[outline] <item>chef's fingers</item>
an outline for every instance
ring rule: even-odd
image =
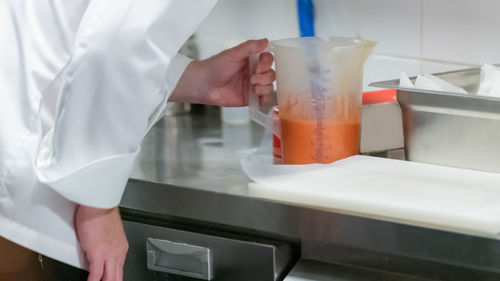
[[[123,263],[119,264],[121,265],[115,267],[116,269],[116,280],[119,281],[123,281]]]
[[[269,104],[271,100],[271,97],[268,95],[264,95],[266,96],[260,96],[259,99],[259,105],[261,106],[265,106]]]
[[[110,259],[105,261],[104,271],[104,275],[103,276],[102,281],[123,281],[117,279],[117,263],[114,259]]]
[[[119,269],[117,276],[117,281],[123,281],[123,269]]]
[[[88,281],[101,281],[102,276],[103,278],[104,266],[104,260],[100,259],[94,259],[89,261],[89,270]]]
[[[118,266],[116,267],[117,271],[117,280],[122,281],[123,279],[123,270],[126,258],[126,255],[122,255],[118,260]],[[128,247],[127,248],[128,250]]]
[[[270,85],[253,85],[254,93],[260,97],[263,96],[268,96],[272,93],[273,89],[273,85],[272,84]]]
[[[231,58],[236,61],[239,61],[247,59],[250,55],[261,52],[262,51],[266,48],[268,44],[268,40],[266,39],[262,39],[258,40],[249,40],[243,43],[239,44],[239,45],[228,50],[227,51]]]
[[[266,85],[272,84],[275,80],[276,79],[276,75],[274,70],[268,70],[268,71],[263,73],[257,74],[252,75],[251,80],[251,84]]]
[[[256,67],[255,73],[261,73],[269,71],[273,63],[274,59],[273,55],[271,53],[267,52],[264,52],[260,54],[258,63]]]

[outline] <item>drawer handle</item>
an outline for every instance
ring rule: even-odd
[[[211,252],[209,248],[186,244],[173,242],[166,240],[148,238],[146,243],[147,251],[147,263],[148,269],[168,273],[205,280],[213,280],[213,276],[212,259]]]

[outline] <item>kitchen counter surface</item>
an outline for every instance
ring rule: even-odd
[[[197,111],[196,106],[194,112],[173,117],[167,116],[158,122],[144,139],[140,153],[131,177],[137,179],[165,184],[212,191],[244,196],[247,195],[247,186],[250,180],[241,169],[239,160],[238,151],[253,147],[259,143],[263,131],[258,125],[249,122],[245,124],[235,125],[225,124],[220,121],[220,112],[218,108],[210,107],[200,107]]]
[[[152,128],[143,142],[142,149],[120,206],[124,219],[161,225],[167,224],[175,227],[201,229],[277,239],[300,245],[302,258],[306,259],[385,271],[437,280],[500,280],[500,240],[496,237],[484,237],[473,234],[448,231],[376,218],[316,209],[250,197],[247,186],[250,180],[242,171],[239,162],[238,151],[258,145],[263,130],[252,124],[236,125],[221,124],[218,108],[203,107],[188,115],[164,118]]]

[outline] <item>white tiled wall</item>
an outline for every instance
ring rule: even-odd
[[[483,63],[500,63],[500,0],[313,0],[316,8],[316,31],[319,36],[342,36],[359,37],[379,41],[375,53],[368,61],[366,67],[365,82],[398,78],[402,69],[411,75],[421,72],[438,72],[464,68]],[[294,37],[298,36],[296,0],[220,0],[215,8],[197,32],[201,42],[202,58],[249,38],[267,37],[271,39]],[[211,49],[203,54],[203,50]]]
[[[196,34],[197,38],[196,40],[200,46],[200,58],[205,58],[248,39],[267,38],[271,40],[275,39],[295,37],[299,37],[296,5],[296,1],[288,0],[218,0],[217,4],[199,28]]]
[[[499,15],[500,7],[500,1],[496,0],[476,0],[472,1],[462,0],[423,0],[423,57],[471,63],[476,64],[500,62],[500,19]]]
[[[289,0],[218,0],[216,5],[199,29],[200,32],[231,36],[235,35],[247,38],[254,38],[267,37],[271,39],[298,36],[296,2]]]
[[[378,41],[377,52],[381,53],[415,57],[419,55],[421,37],[420,12],[421,6],[419,1],[397,0],[315,0],[316,16],[316,23],[317,35],[327,37],[331,35],[354,37],[359,37]]]

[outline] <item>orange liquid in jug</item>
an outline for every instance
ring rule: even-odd
[[[284,164],[293,164],[330,163],[359,153],[360,137],[360,122],[324,122],[320,128],[316,122],[280,118],[282,130],[282,142],[283,160]],[[317,130],[321,129],[321,142],[317,138]]]

